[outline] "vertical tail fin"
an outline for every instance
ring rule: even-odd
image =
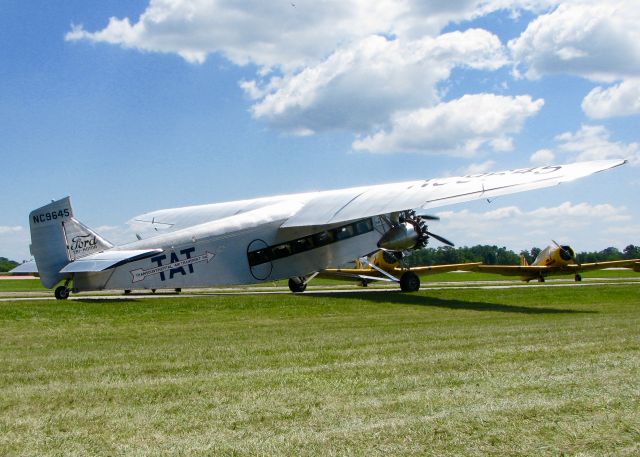
[[[71,202],[69,196],[34,210],[29,215],[31,238],[31,253],[35,259],[42,284],[49,289],[67,276],[60,273],[61,269],[71,262],[90,254],[99,252],[106,249],[110,249],[113,245],[89,228],[74,218]]]

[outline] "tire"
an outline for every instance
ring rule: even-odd
[[[69,296],[69,289],[65,286],[60,286],[55,289],[54,294],[56,299],[61,300],[66,300]]]
[[[124,294],[127,295],[131,294],[131,290],[127,290],[129,289],[125,290],[124,289]]]
[[[420,278],[413,272],[409,271],[402,274],[400,281],[400,287],[403,292],[415,292],[419,290],[420,286]]]
[[[299,282],[295,280],[291,277],[288,282],[288,285],[291,292],[296,293],[301,293],[305,291],[307,286],[307,284],[303,282]]]
[[[545,282],[545,278],[541,276],[541,277],[538,278],[538,282]]]
[[[578,282],[582,281],[582,276],[580,274],[576,274],[574,279],[575,279],[576,282]]]

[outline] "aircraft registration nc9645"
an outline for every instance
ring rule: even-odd
[[[13,272],[37,271],[45,288],[51,288],[62,282],[55,290],[55,298],[64,299],[72,292],[103,290],[180,289],[194,287],[258,283],[289,278],[290,290],[302,293],[311,278],[330,267],[371,254],[380,249],[400,255],[425,246],[429,238],[447,240],[427,231],[423,210],[479,199],[483,199],[556,185],[625,164],[625,160],[603,160],[425,180],[279,196],[161,210],[137,216],[134,220],[161,221],[167,231],[123,245],[114,246],[76,218],[68,196],[30,212],[31,252],[37,265],[23,264]],[[413,291],[419,288],[416,274],[407,269],[398,280],[403,291]]]

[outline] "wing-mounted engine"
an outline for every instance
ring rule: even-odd
[[[455,246],[452,242],[440,236],[428,231],[428,227],[425,220],[438,220],[437,216],[426,216],[418,215],[412,210],[408,210],[398,215],[391,223],[391,227],[380,239],[377,244],[378,248],[390,251],[399,252],[423,248],[427,246],[430,236],[449,246]]]

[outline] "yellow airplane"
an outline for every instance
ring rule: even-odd
[[[400,258],[396,253],[385,250],[379,250],[370,256],[356,259],[354,268],[330,268],[321,271],[317,276],[325,278],[357,281],[362,286],[367,286],[370,282],[377,281],[395,282],[399,284],[403,292],[416,292],[420,287],[420,279],[419,275],[440,273],[459,270],[470,270],[480,266],[482,262],[427,266],[408,268],[402,267]]]
[[[636,271],[640,271],[640,259],[586,263],[578,263],[576,260],[575,252],[569,245],[561,245],[553,241],[555,246],[548,246],[538,254],[533,264],[529,265],[524,257],[521,257],[521,265],[479,265],[475,268],[479,271],[504,275],[519,276],[526,282],[536,279],[540,282],[544,282],[546,276],[554,275],[573,274],[575,281],[581,281],[582,277],[580,273],[587,271],[616,267],[625,268],[632,268]]]

